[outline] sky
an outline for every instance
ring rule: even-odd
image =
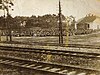
[[[14,11],[10,12],[12,16],[29,16],[34,15],[39,16],[37,15],[52,14],[58,14],[59,10],[58,3],[59,5],[59,0],[15,0],[14,3]],[[92,13],[92,14],[100,16],[100,0],[61,0],[62,13],[67,17],[68,16],[72,15],[78,19],[85,16],[90,13]],[[0,14],[2,15],[3,14],[2,10],[0,10]]]

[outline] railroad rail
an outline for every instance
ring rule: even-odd
[[[90,75],[91,75],[90,72],[90,71],[93,72],[91,71],[98,73],[97,75],[99,75],[98,71],[99,73],[100,71],[100,53],[96,52],[97,53],[93,52],[83,52],[79,51],[81,52],[75,51],[67,50],[53,49],[55,48],[50,49],[46,49],[42,48],[44,49],[39,48],[38,50],[38,48],[28,47],[15,46],[14,44],[14,46],[6,45],[2,46],[4,45],[0,45],[0,57],[4,58],[4,59],[9,58],[13,60],[12,61],[16,59],[21,60],[21,61],[25,60],[25,63],[27,61],[26,60],[32,62],[30,61],[34,62],[32,61],[38,62],[53,64],[54,67],[54,64],[59,65],[66,66],[66,68],[68,67],[69,69],[69,66],[73,68],[76,68],[77,68],[77,70],[75,69],[76,72],[79,71],[77,72],[81,73],[79,72],[81,68],[82,71],[82,73],[84,68],[85,70],[85,74],[86,73],[85,75],[87,75],[87,74]],[[88,74],[88,72],[86,72],[87,69],[89,72],[90,73]],[[9,60],[7,59],[8,61],[9,63]],[[29,62],[27,63],[26,64],[30,63]],[[85,49],[87,48],[82,48]],[[18,45],[20,45],[19,43]],[[55,66],[54,68],[56,68]],[[60,66],[59,68],[61,68]],[[67,73],[69,73],[68,71]],[[72,73],[72,70],[71,71]]]
[[[0,46],[0,54],[1,58],[2,56],[6,57],[21,58],[29,60],[34,60],[46,62],[49,61],[47,62],[62,64],[66,64],[74,66],[89,68],[90,68],[98,70],[100,69],[100,64],[99,66],[100,62],[100,55],[99,53],[95,53],[79,52],[74,51],[58,50],[44,49],[28,48],[13,47],[5,46]]]
[[[5,42],[3,43],[14,44],[25,44],[32,45],[36,44],[36,45],[49,46],[61,46],[57,43],[49,43],[37,42],[20,42],[15,41],[11,42]],[[62,44],[61,47],[68,47],[81,48],[85,48],[96,49],[100,49],[100,45],[94,45],[82,44],[69,44],[65,45],[67,44]]]
[[[42,62],[34,60],[34,61],[23,59],[18,58],[14,58],[0,57],[0,64],[9,65],[9,66],[18,67],[24,69],[22,68],[26,69],[38,71],[45,73],[49,75],[99,75],[100,73],[99,71],[91,69],[88,69],[76,67],[74,66],[75,67],[70,66],[66,65],[68,66],[65,65],[52,63],[46,62]]]
[[[64,55],[69,56],[70,55],[71,56],[80,57],[84,57],[87,58],[85,57],[89,58],[93,58],[100,59],[100,53],[96,53],[82,52],[71,51],[69,50],[70,51],[66,50],[58,50],[54,49],[56,50],[52,49],[42,49],[32,48],[28,48],[14,47],[4,46],[0,46],[0,50],[5,51],[10,51],[14,52],[12,51],[24,52],[28,52],[33,53],[31,52],[36,53],[42,53],[47,54],[60,55]]]

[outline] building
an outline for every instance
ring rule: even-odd
[[[79,30],[83,29],[81,30],[88,30],[89,29],[96,30],[100,29],[100,17],[98,17],[94,15],[88,14],[90,15],[85,16],[87,17],[82,18],[77,21],[77,29]]]

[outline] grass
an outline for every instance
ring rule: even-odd
[[[96,45],[100,45],[100,32],[95,33],[82,35],[69,36],[68,41],[69,44],[87,44]],[[35,42],[46,43],[58,43],[59,39],[59,37],[55,36],[49,36],[45,37],[13,37],[13,41],[22,42],[26,42],[31,43]],[[66,38],[68,37],[64,36],[64,44],[66,44]]]

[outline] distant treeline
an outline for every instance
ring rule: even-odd
[[[42,28],[52,28],[50,27],[58,28],[59,27],[58,24],[59,20],[58,22],[59,18],[58,15],[52,14],[53,15],[49,14],[47,14],[42,16],[38,16],[32,15],[31,17],[21,16],[17,16],[13,18],[14,17],[9,16],[5,18],[2,16],[0,18],[0,27],[1,29],[10,28],[11,28],[12,30],[23,28],[21,29],[26,28],[41,27]],[[62,18],[62,21],[66,20],[65,19],[65,17],[63,14],[61,18]],[[63,21],[63,26],[65,26],[65,24]]]

